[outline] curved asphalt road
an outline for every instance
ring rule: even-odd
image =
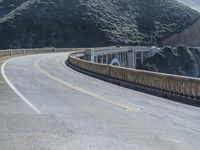
[[[35,150],[126,150],[131,150],[135,149],[140,150],[199,150],[200,144],[200,108],[185,105],[131,90],[96,79],[82,74],[71,69],[63,64],[67,57],[67,53],[61,53],[59,54],[48,54],[16,57],[11,59],[4,64],[2,68],[2,73],[11,87],[10,89],[3,80],[0,92],[0,149]],[[14,93],[11,88],[15,91]]]

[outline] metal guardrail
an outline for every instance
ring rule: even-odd
[[[40,54],[47,53],[65,52],[69,52],[74,51],[83,50],[80,48],[35,48],[33,49],[14,49],[4,50],[0,50],[0,58],[5,57],[11,56],[22,55]]]
[[[95,63],[80,59],[80,52],[78,56],[76,52],[69,55],[68,62],[69,63],[74,66],[85,71],[89,72],[106,77],[106,78],[110,78],[129,83],[136,85],[142,86],[142,87],[160,91],[160,92],[168,94],[168,93],[182,97],[192,99],[198,101],[200,101],[200,79],[180,76],[168,74],[159,73],[132,69],[125,68],[102,64]]]

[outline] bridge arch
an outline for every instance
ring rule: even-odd
[[[120,66],[120,63],[118,59],[116,58],[112,59],[112,60],[110,64],[116,66]]]

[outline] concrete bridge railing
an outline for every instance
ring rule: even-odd
[[[70,65],[82,70],[89,72],[94,74],[103,76],[105,78],[110,78],[120,82],[124,82],[130,85],[128,86],[132,86],[131,85],[143,87],[143,88],[158,91],[164,93],[167,97],[170,93],[170,95],[174,95],[183,98],[188,98],[196,101],[200,101],[200,79],[180,76],[167,74],[151,72],[133,69],[119,67],[103,64],[88,61],[80,59],[81,54],[80,52],[78,53],[72,53],[69,55],[68,62]]]
[[[129,68],[134,68],[132,69],[138,68],[136,67],[142,64],[143,64],[144,60],[152,56],[158,51],[159,51],[159,48],[154,47],[142,46],[113,46],[109,47],[95,48],[86,49],[85,51],[85,55],[84,59],[93,62],[106,64],[110,64],[124,67]]]
[[[41,54],[43,53],[66,52],[72,52],[69,56],[68,62],[73,66],[84,71],[88,72],[105,77],[106,78],[113,79],[121,84],[122,83],[128,84],[130,86],[137,86],[142,87],[145,89],[151,89],[157,91],[159,91],[167,95],[170,94],[178,96],[182,98],[187,98],[192,99],[196,101],[200,101],[200,79],[196,78],[185,77],[173,75],[159,73],[143,71],[134,69],[131,69],[119,67],[103,64],[96,63],[80,59],[80,57],[84,56],[84,54],[81,48],[38,48],[34,49],[20,49],[4,50],[0,50],[0,58],[19,55]]]

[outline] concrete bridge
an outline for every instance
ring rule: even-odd
[[[81,59],[84,55],[84,49],[61,49],[49,48],[41,49],[32,49],[8,50],[0,51],[0,63],[1,67],[0,82],[0,150],[135,150],[167,150],[171,149],[176,150],[199,150],[200,144],[200,108],[144,93],[136,91],[137,88],[151,89],[155,92],[161,91],[162,93],[181,96],[180,101],[187,97],[189,101],[199,101],[200,91],[200,80],[195,78],[186,78],[179,76],[173,76],[142,71],[87,61]],[[118,83],[135,87],[135,90],[122,87]],[[113,81],[117,81],[115,85],[102,80]],[[68,66],[64,63],[68,60]],[[91,76],[85,75],[90,73]],[[92,75],[97,78],[91,77]]]
[[[91,49],[87,49],[85,52],[85,58],[83,58],[92,62],[100,63],[105,64],[110,64],[112,65],[136,69],[138,64],[143,64],[143,61],[149,57],[153,56],[155,53],[159,51],[159,48],[153,47],[144,47],[140,46],[124,47],[117,46],[115,47],[95,48]]]

